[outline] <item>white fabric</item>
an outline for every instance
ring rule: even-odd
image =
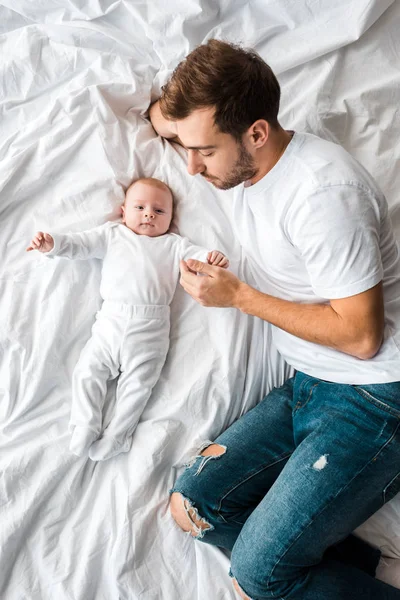
[[[94,258],[103,260],[100,288],[100,295],[105,300],[133,305],[170,305],[174,295],[179,276],[179,261],[191,258],[206,261],[208,251],[189,242],[189,240],[174,233],[169,233],[155,237],[137,234],[124,225],[117,223],[107,223],[90,230],[73,234],[51,234],[54,240],[54,245],[52,250],[43,255],[47,258],[58,257],[83,260]]]
[[[96,316],[96,321],[92,328],[92,334],[82,351],[73,373],[70,427],[72,434],[70,449],[80,456],[88,455],[94,460],[105,460],[130,449],[131,437],[164,365],[169,345],[170,322],[168,305],[140,306],[124,305],[106,300]],[[110,423],[103,425],[103,408],[107,390],[107,380],[117,378],[115,407]],[[92,448],[92,443],[98,438],[103,430],[102,439]],[[76,446],[78,432],[81,446]]]
[[[222,0],[217,4],[202,0],[136,3],[127,0],[0,0],[1,67],[0,88],[1,133],[0,144],[0,315],[0,502],[2,509],[0,556],[0,598],[11,600],[236,600],[228,573],[229,559],[220,550],[183,536],[167,513],[168,493],[184,463],[205,439],[212,439],[259,400],[272,385],[280,383],[290,373],[272,345],[268,326],[230,310],[205,309],[195,304],[178,286],[171,308],[171,345],[161,376],[142,415],[129,452],[101,464],[77,458],[68,452],[72,373],[101,303],[99,291],[101,264],[97,261],[45,261],[36,253],[23,252],[35,230],[83,231],[117,218],[127,184],[141,176],[159,177],[172,187],[176,201],[176,220],[180,233],[201,246],[220,249],[229,256],[232,270],[243,276],[246,266],[230,220],[232,193],[216,191],[200,178],[187,175],[184,151],[157,138],[143,115],[174,67],[194,47],[212,36],[254,46],[276,71],[282,87],[281,121],[284,128],[313,133],[339,142],[370,171],[386,195],[400,238],[400,114],[398,110],[400,4],[391,0],[251,1]],[[397,497],[361,527],[358,533],[384,549],[391,566],[382,565],[380,576],[393,579],[400,555],[400,501]],[[109,422],[116,389],[111,384],[106,403],[105,422]]]
[[[263,292],[286,300],[308,304],[327,304],[330,299],[344,298],[361,293],[383,281],[385,321],[384,341],[378,353],[370,360],[361,360],[342,352],[301,339],[277,327],[273,327],[273,338],[280,353],[294,368],[315,377],[339,383],[366,384],[391,382],[400,380],[400,256],[385,198],[371,177],[360,164],[338,145],[309,134],[295,133],[281,158],[270,172],[252,186],[244,184],[235,189],[234,212],[233,217],[235,230],[247,255],[253,260],[257,269],[258,288]]]

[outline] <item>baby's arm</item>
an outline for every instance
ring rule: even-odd
[[[103,258],[106,252],[107,246],[108,233],[110,228],[110,222],[82,233],[65,234],[51,234],[43,232],[37,232],[26,251],[37,250],[51,257],[56,256],[72,259],[78,259],[83,260],[93,258]]]
[[[221,252],[217,250],[209,251],[199,246],[193,244],[186,238],[181,238],[181,259],[186,261],[188,259],[194,259],[206,262],[211,265],[218,266],[222,268],[229,268],[229,261],[227,257]]]

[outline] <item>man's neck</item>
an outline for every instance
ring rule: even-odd
[[[287,131],[281,128],[280,127],[277,131],[271,130],[267,143],[260,150],[258,160],[259,168],[256,175],[250,180],[250,184],[253,185],[262,179],[278,162],[284,153],[293,136],[294,131]]]

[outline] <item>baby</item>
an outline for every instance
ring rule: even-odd
[[[136,181],[128,188],[122,210],[122,223],[110,222],[82,233],[68,234],[53,234],[37,232],[26,251],[38,250],[49,257],[57,256],[72,259],[103,258],[100,292],[103,302],[92,329],[92,335],[82,351],[73,374],[70,427],[71,433],[70,450],[78,456],[89,456],[93,461],[105,460],[130,449],[134,430],[164,364],[169,346],[170,307],[179,276],[179,261],[194,258],[225,268],[229,267],[229,260],[220,252],[207,250],[191,244],[187,239],[168,232],[173,214],[173,198],[169,187],[158,179],[144,178]],[[114,414],[108,427],[102,432],[102,412],[108,380],[119,376]]]

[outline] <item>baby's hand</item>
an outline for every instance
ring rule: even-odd
[[[229,266],[229,261],[227,257],[222,253],[216,250],[212,250],[214,251],[209,252],[207,256],[207,260],[210,265],[218,266],[222,268],[228,268]]]
[[[54,239],[50,234],[43,232],[38,231],[35,235],[31,241],[30,244],[26,250],[27,251],[37,250],[43,253],[49,252],[54,246]]]

